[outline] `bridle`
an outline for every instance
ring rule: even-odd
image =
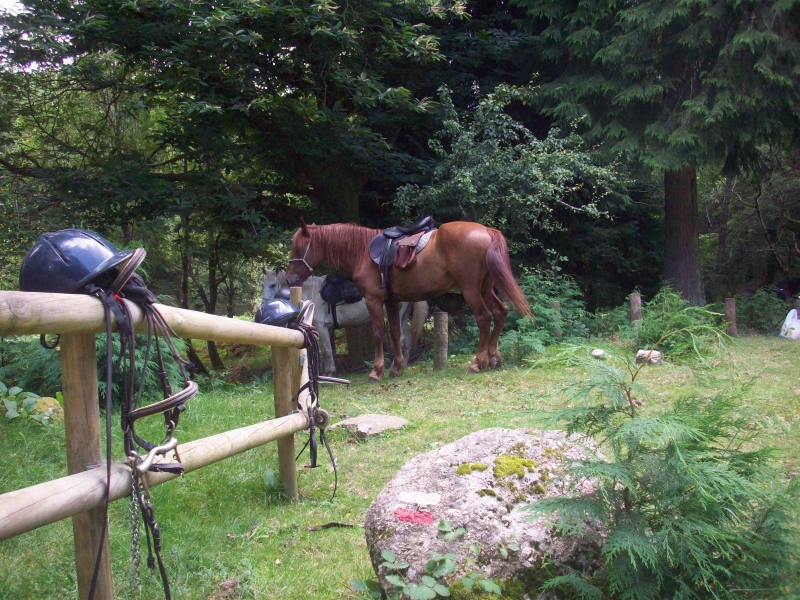
[[[309,241],[304,254],[302,258],[293,258],[289,259],[288,263],[295,262],[302,262],[307,269],[309,270],[309,274],[313,274],[314,270],[308,263],[306,260],[307,255],[310,249],[311,239],[309,235]]]

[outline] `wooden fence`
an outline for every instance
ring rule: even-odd
[[[87,599],[104,524],[106,473],[101,445],[95,341],[95,334],[105,331],[104,311],[100,300],[89,296],[0,291],[0,336],[27,334],[60,334],[67,462],[69,476],[0,495],[0,541],[72,516],[79,598]],[[168,324],[182,338],[272,346],[275,419],[181,444],[177,448],[187,473],[271,441],[278,441],[280,479],[285,493],[294,500],[297,496],[294,442],[294,433],[309,428],[308,416],[303,410],[291,415],[291,398],[308,376],[302,334],[298,331],[225,318],[166,306],[157,305]],[[131,477],[128,463],[113,463],[109,493],[111,501],[131,496]],[[114,598],[106,532],[95,599],[110,600]],[[137,333],[148,333],[142,312],[135,304],[129,303]],[[147,486],[152,487],[177,477],[168,473],[149,472],[146,476]],[[301,288],[292,288],[292,300],[299,304]],[[306,399],[301,396],[299,403],[303,406]]]

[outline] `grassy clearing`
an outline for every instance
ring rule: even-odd
[[[243,598],[349,598],[352,579],[373,577],[360,525],[372,500],[401,465],[414,456],[486,427],[536,428],[545,426],[548,411],[565,405],[564,386],[582,379],[581,370],[553,365],[534,368],[514,367],[476,376],[465,375],[466,356],[451,359],[452,368],[433,373],[429,362],[411,366],[402,379],[370,387],[361,374],[349,388],[323,387],[322,402],[335,418],[371,412],[388,413],[408,418],[412,425],[404,430],[359,442],[344,431],[332,432],[331,441],[339,465],[339,491],[331,503],[334,476],[329,467],[299,471],[300,502],[287,503],[268,494],[263,477],[265,470],[278,468],[275,446],[270,444],[153,489],[157,518],[163,531],[164,553],[175,599],[222,598],[218,584],[233,577],[240,580],[238,591]],[[748,401],[761,414],[769,434],[765,442],[777,447],[785,470],[794,471],[800,463],[800,384],[796,376],[800,344],[776,338],[750,337],[741,339],[724,358],[714,359],[698,378],[687,365],[671,364],[644,369],[642,377],[650,392],[642,410],[657,411],[680,394],[713,395],[715,386],[755,380]],[[0,544],[0,599],[76,597],[70,520],[44,527]],[[0,424],[0,493],[67,475],[62,426],[40,427],[25,419]],[[272,418],[272,389],[266,384],[221,389],[199,395],[182,418],[178,436],[184,441]],[[159,598],[161,584],[143,568],[144,586],[140,592],[131,588],[127,502],[113,503],[110,516],[112,564],[117,598]],[[309,527],[335,521],[355,526],[309,531]],[[155,439],[159,419],[151,419]],[[306,438],[299,435],[298,450]]]

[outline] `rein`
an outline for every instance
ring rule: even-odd
[[[327,450],[333,468],[335,480],[333,493],[330,500],[334,500],[338,486],[338,475],[336,462],[325,431],[330,422],[329,414],[320,407],[319,394],[319,383],[328,383],[350,385],[349,380],[320,375],[321,356],[318,340],[319,334],[314,327],[305,323],[307,312],[314,305],[310,302],[305,302],[297,318],[288,324],[288,327],[300,331],[304,337],[304,348],[307,352],[308,370],[309,380],[299,388],[292,400],[300,409],[299,397],[303,391],[308,391],[309,399],[305,407],[309,420],[309,439],[297,455],[295,461],[299,459],[308,446],[310,462],[307,468],[317,468],[318,445],[316,438],[316,430],[319,429],[319,438]]]
[[[89,593],[90,600],[95,596],[102,552],[107,528],[111,472],[112,404],[112,378],[114,370],[112,335],[112,314],[118,324],[121,344],[118,365],[122,365],[123,390],[120,402],[125,455],[130,465],[132,490],[130,505],[131,519],[131,556],[134,569],[134,588],[141,584],[139,573],[139,512],[144,522],[148,551],[147,565],[153,572],[157,562],[166,600],[171,600],[171,590],[161,555],[161,537],[145,476],[149,470],[183,474],[184,469],[176,450],[178,440],[172,435],[185,408],[185,403],[197,394],[197,384],[189,379],[187,371],[192,366],[179,355],[171,339],[175,334],[154,305],[156,298],[145,286],[143,280],[131,270],[127,273],[121,273],[111,286],[89,284],[84,288],[87,293],[100,299],[103,305],[106,325],[106,375],[105,379],[106,443],[106,459],[107,481],[105,499],[105,518]],[[135,302],[143,311],[148,327],[147,343],[138,389],[136,385],[136,344],[132,315],[124,299]],[[153,345],[155,345],[163,396],[162,400],[146,406],[138,407],[143,391],[144,383]],[[135,432],[135,421],[156,414],[164,414],[165,432],[163,439],[158,445],[144,439]],[[163,338],[182,375],[184,388],[174,394],[164,364],[164,359],[160,342]],[[170,463],[154,463],[156,456],[162,456],[172,451],[177,461]]]

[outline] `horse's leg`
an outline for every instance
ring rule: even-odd
[[[476,285],[468,286],[459,284],[465,300],[475,317],[480,332],[478,347],[476,355],[468,367],[468,372],[477,373],[487,368],[489,364],[489,336],[492,318],[492,314],[487,307],[481,294],[480,286]]]
[[[494,283],[491,277],[487,276],[484,280],[482,288],[482,295],[485,303],[493,315],[494,323],[492,331],[490,335],[488,351],[489,353],[489,368],[496,369],[500,367],[502,362],[500,353],[498,347],[498,341],[509,310],[508,308],[497,295],[494,290]]]
[[[369,314],[373,332],[374,352],[374,357],[373,368],[368,378],[369,382],[374,383],[380,381],[385,371],[385,367],[383,347],[384,335],[384,310],[382,297],[372,297],[365,298]]]
[[[411,338],[412,337],[409,325],[409,314],[412,308],[412,303],[404,302],[400,304],[400,316],[399,321],[400,325],[402,354],[405,365],[410,362]]]
[[[404,367],[404,358],[400,335],[400,308],[398,302],[388,302],[386,305],[386,311],[388,319],[390,335],[392,341],[394,357],[392,365],[390,369],[390,377],[396,377],[402,374]]]
[[[320,305],[315,307],[312,324],[319,333],[322,342],[323,362],[323,373],[327,375],[334,374],[336,371],[330,336],[332,331],[324,322],[325,312]]]

